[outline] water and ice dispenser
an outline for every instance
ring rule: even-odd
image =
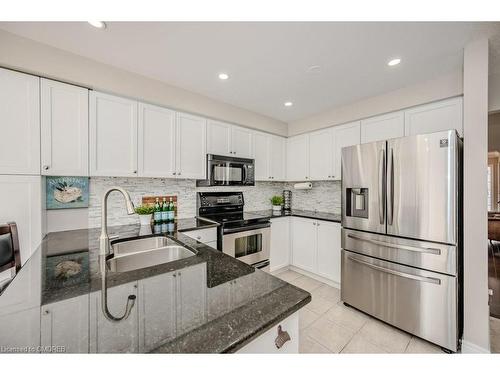
[[[369,197],[369,193],[368,188],[346,188],[346,214],[347,216],[363,218],[368,218]]]

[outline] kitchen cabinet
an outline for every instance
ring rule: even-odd
[[[88,119],[88,89],[42,78],[41,81],[41,175],[73,176],[89,176],[88,159],[88,150],[89,146],[88,135],[89,130]]]
[[[206,119],[193,115],[177,112],[176,137],[176,175],[178,178],[191,179],[206,179]]]
[[[89,349],[89,295],[85,294],[77,297],[46,305],[41,307],[41,346],[60,346],[64,347],[66,353],[88,353]],[[67,324],[70,320],[72,324]]]
[[[217,240],[217,228],[216,227],[212,228],[200,229],[196,230],[184,231],[181,233],[202,243],[208,244],[209,243],[216,242]]]
[[[300,181],[309,180],[309,135],[307,134],[291,137],[287,139],[287,144],[286,148],[287,152],[287,158],[286,165],[287,163],[286,176],[288,181]]]
[[[366,143],[383,140],[394,138],[403,137],[405,132],[404,113],[403,111],[398,111],[366,119],[361,121],[361,144]]]
[[[40,125],[39,78],[34,76],[0,68],[0,153],[0,174],[23,174],[40,175]]]
[[[197,265],[191,266],[176,272],[177,292],[177,298],[176,302],[177,310],[177,334],[181,333],[206,323],[206,288],[207,284],[206,277],[206,263],[202,263]]]
[[[43,218],[46,214],[42,210],[42,194],[44,181],[41,176],[0,175],[0,223],[14,221],[17,225],[19,238],[21,261],[23,265],[31,256],[41,242],[43,235],[45,231]]]
[[[334,180],[341,180],[341,151],[343,147],[351,146],[356,145],[360,143],[360,121],[354,122],[342,125],[336,126],[332,128],[333,134],[333,158],[334,166],[332,174]]]
[[[175,272],[171,272],[138,281],[139,289],[139,346],[140,352],[152,350],[162,342],[174,337],[176,330],[176,307],[175,303],[176,295],[176,283]]]
[[[452,129],[456,129],[461,137],[463,134],[463,97],[457,97],[428,104],[409,109],[405,111],[405,136],[430,133],[435,132]]]
[[[11,348],[29,348],[35,351],[40,344],[40,306],[7,314],[0,314],[0,347]]]
[[[108,94],[92,91],[90,97],[90,146],[91,176],[115,176],[132,177],[137,176],[137,133],[138,127],[137,110],[138,104],[136,101]]]
[[[209,120],[207,124],[207,152],[211,154],[249,158],[253,158],[253,147],[252,143],[253,137],[253,132],[249,129],[218,121],[213,120]]]
[[[270,271],[273,272],[279,269],[286,267],[290,264],[290,217],[283,217],[281,218],[275,218],[271,219],[271,231],[270,254]]]
[[[309,272],[315,272],[316,268],[316,260],[317,238],[316,224],[314,220],[306,219],[307,218],[292,217],[292,234],[291,238],[292,244],[292,265]]]
[[[286,143],[285,138],[264,133],[258,132],[254,132],[253,137],[253,153],[255,160],[255,179],[258,181],[281,181],[285,180]]]
[[[233,281],[229,281],[224,283],[207,289],[207,318],[209,321],[214,319],[224,314],[230,310],[231,306],[231,290]]]
[[[174,177],[176,170],[175,161],[176,135],[176,114],[174,111],[161,107],[143,103],[139,103],[138,142],[138,175],[141,177]]]
[[[324,221],[316,221],[317,235],[317,264],[316,273],[321,276],[340,284],[341,252],[341,224]]]
[[[309,168],[309,176],[311,180],[328,180],[333,179],[334,161],[334,148],[331,146],[334,144],[333,135],[333,130],[330,128],[309,133],[309,152],[308,156]]]
[[[108,321],[104,315],[101,308],[101,291],[90,293],[90,353],[97,353],[128,352],[137,352],[139,348],[138,331],[138,305],[140,303],[137,298],[135,303],[128,318],[124,320],[116,322]],[[116,316],[123,314],[127,301],[129,295],[138,295],[137,282],[133,282],[108,288],[108,307],[110,312]]]

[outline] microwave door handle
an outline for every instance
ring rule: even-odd
[[[245,164],[243,164],[242,173],[242,181],[244,184],[247,180],[247,170],[248,166]]]

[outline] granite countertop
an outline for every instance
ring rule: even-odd
[[[289,210],[275,211],[271,210],[255,211],[250,212],[253,214],[259,215],[270,218],[290,216],[300,217],[321,220],[334,222],[341,223],[341,215],[339,214],[323,212],[316,211],[300,210],[295,209]]]
[[[184,231],[215,227],[219,224],[193,218],[177,220],[174,226],[145,228],[138,225],[110,227],[108,231],[110,236],[120,236],[112,244],[123,240],[155,236],[167,237],[167,245],[181,245],[190,250],[194,255],[180,260],[125,272],[107,272],[108,288],[119,287],[128,288],[132,284],[137,297],[135,318],[129,317],[127,322],[109,323],[101,312],[100,303],[101,276],[99,266],[99,242],[100,228],[49,233],[44,239],[40,248],[33,256],[41,261],[30,264],[40,269],[40,305],[56,306],[60,303],[78,305],[80,309],[83,295],[88,304],[90,327],[98,326],[103,333],[107,324],[113,333],[102,337],[97,334],[97,347],[109,347],[114,332],[123,338],[122,326],[130,330],[130,318],[161,325],[142,333],[144,342],[150,344],[132,350],[173,353],[215,353],[236,351],[250,341],[311,301],[311,295],[307,292],[186,236]],[[58,276],[58,266],[63,262],[79,265],[80,271],[65,278]],[[75,332],[65,326],[71,327],[76,323],[72,320],[54,320],[59,332]],[[177,329],[168,330],[164,318],[173,312]],[[126,296],[114,303],[118,312],[125,306]],[[176,285],[171,298],[165,298],[164,290],[171,290],[172,285]],[[146,295],[140,293],[148,293],[159,298],[143,299]],[[141,304],[150,303],[148,309]],[[111,297],[114,293],[108,293],[108,301]],[[105,340],[101,346],[98,340]]]

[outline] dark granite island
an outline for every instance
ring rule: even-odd
[[[310,294],[273,276],[249,266],[187,236],[185,231],[213,228],[215,224],[194,219],[180,219],[168,233],[144,234],[138,225],[114,227],[109,228],[109,234],[119,236],[113,243],[129,239],[156,236],[165,237],[168,245],[182,245],[195,254],[180,260],[125,272],[107,272],[109,310],[116,316],[123,315],[128,296],[136,296],[135,303],[128,318],[118,322],[108,321],[101,310],[101,278],[98,262],[98,246],[99,229],[80,230],[50,233],[13,281],[0,297],[0,345],[4,352],[23,351],[89,352],[225,353],[247,348],[271,333],[271,328],[284,321],[292,319],[297,311],[311,300]],[[272,329],[273,340],[276,335]]]

